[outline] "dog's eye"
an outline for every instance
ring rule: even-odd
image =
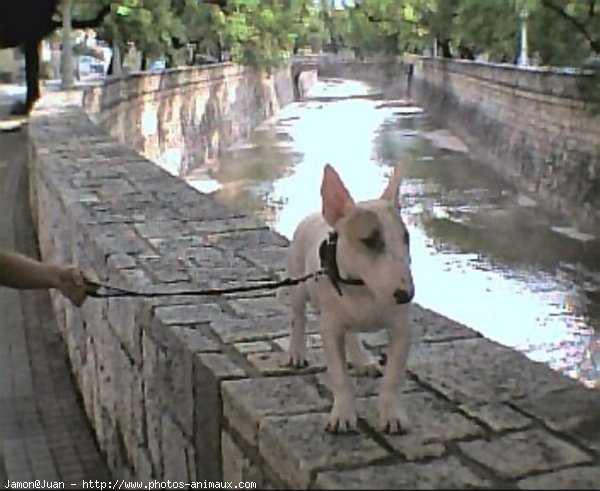
[[[385,248],[385,244],[383,239],[379,230],[375,230],[372,234],[365,238],[361,239],[362,243],[370,250],[380,252]]]

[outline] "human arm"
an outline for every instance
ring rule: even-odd
[[[76,306],[80,306],[92,289],[87,281],[89,277],[81,270],[73,266],[65,266],[38,261],[18,253],[9,251],[0,251],[0,285],[6,286],[17,289],[35,289],[56,288]]]

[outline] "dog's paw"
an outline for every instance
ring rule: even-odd
[[[382,376],[383,372],[381,365],[375,360],[371,361],[371,362],[358,366],[353,367],[354,371],[357,376],[364,377],[377,378]]]
[[[335,404],[335,402],[331,412],[325,430],[331,433],[338,434],[353,432],[357,430],[357,417],[356,412],[352,404]]]
[[[410,424],[407,414],[398,406],[390,406],[389,405],[380,408],[380,418],[379,422],[380,430],[385,433],[392,434],[406,433],[408,431]]]
[[[305,352],[297,351],[289,351],[284,354],[282,360],[282,366],[292,367],[298,369],[306,368],[308,365],[308,361]]]

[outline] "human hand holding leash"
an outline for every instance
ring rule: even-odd
[[[74,266],[57,266],[53,276],[54,282],[54,287],[57,289],[77,307],[80,307],[89,295],[97,290],[98,286],[87,273],[81,269]]]
[[[33,259],[19,253],[10,251],[0,251],[0,285],[18,289],[47,289],[56,288],[77,307],[80,307],[88,296],[96,291],[98,287],[89,274],[74,266],[53,264]]]

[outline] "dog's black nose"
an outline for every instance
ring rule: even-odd
[[[412,289],[410,293],[406,291],[401,289],[397,289],[394,293],[394,297],[395,299],[397,304],[403,304],[408,303],[413,299],[414,295],[414,289]]]

